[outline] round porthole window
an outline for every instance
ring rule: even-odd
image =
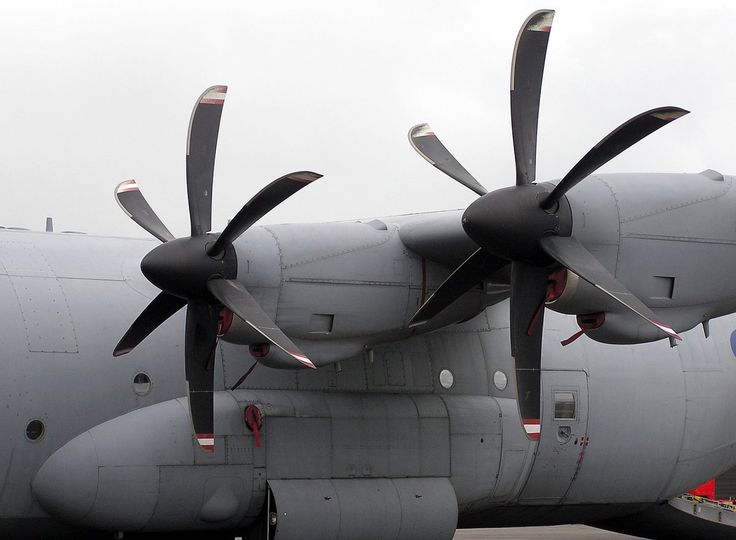
[[[439,375],[439,381],[442,387],[446,389],[450,389],[454,383],[454,377],[451,371],[443,368]]]
[[[133,380],[133,387],[134,391],[137,395],[142,396],[146,395],[150,392],[151,388],[151,382],[150,378],[147,374],[143,373],[137,373]]]
[[[503,371],[497,370],[493,376],[493,382],[495,386],[498,390],[503,390],[507,387],[508,381],[507,375]]]
[[[36,441],[40,439],[45,433],[45,427],[42,421],[36,419],[29,422],[26,428],[26,436],[28,440],[32,441]]]

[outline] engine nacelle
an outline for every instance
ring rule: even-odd
[[[652,342],[664,338],[663,333],[654,326],[624,307],[605,293],[566,268],[561,268],[552,272],[549,282],[546,307],[561,313],[576,315],[580,331],[595,341],[611,344],[631,344]],[[663,319],[679,331],[690,329],[704,320],[701,310],[670,310]],[[581,334],[577,334],[562,343],[566,345]]]

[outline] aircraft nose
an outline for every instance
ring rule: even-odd
[[[98,455],[90,432],[85,432],[68,443],[51,455],[38,471],[32,483],[33,494],[47,512],[64,520],[72,522],[82,520],[91,510],[97,496],[98,482]]]

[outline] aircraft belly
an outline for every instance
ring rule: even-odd
[[[414,540],[445,540],[453,537],[457,521],[457,503],[452,485],[446,478],[395,478],[389,479],[280,480],[273,480],[268,483],[275,499],[271,510],[276,515],[275,540],[356,540],[368,538]]]

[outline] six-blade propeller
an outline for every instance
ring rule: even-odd
[[[661,331],[663,337],[680,338],[672,328],[655,320],[654,314],[604,267],[582,244],[572,237],[572,217],[566,193],[609,160],[687,111],[676,107],[663,107],[647,111],[628,120],[595,145],[556,186],[535,184],[537,132],[542,78],[554,11],[540,9],[526,20],[518,35],[513,53],[510,90],[512,130],[516,169],[516,185],[489,193],[452,155],[426,123],[410,129],[409,142],[424,159],[480,196],[463,212],[462,227],[480,248],[459,266],[418,310],[409,325],[423,325],[491,274],[510,264],[511,268],[510,328],[511,350],[515,360],[520,413],[530,439],[539,437],[541,349],[545,301],[549,294],[551,273],[564,266]],[[220,120],[227,87],[214,85],[203,93],[192,112],[187,141],[186,174],[191,236],[176,239],[152,210],[133,179],[119,184],[115,196],[122,209],[140,226],[164,243],[145,256],[140,266],[145,276],[162,290],[133,323],[114,350],[115,357],[127,353],[186,304],[185,369],[190,410],[197,441],[204,450],[214,451],[213,368],[218,337],[226,309],[235,314],[266,343],[272,344],[303,366],[316,367],[267,315],[237,278],[237,260],[232,243],[266,213],[321,175],[307,171],[293,172],[270,183],[244,205],[221,234],[210,234],[214,164]]]
[[[427,124],[417,125],[408,132],[411,145],[430,163],[481,196],[464,211],[462,222],[465,231],[481,248],[460,265],[419,309],[412,319],[410,326],[422,325],[501,267],[511,264],[510,327],[511,349],[515,360],[520,412],[530,438],[538,438],[540,417],[540,369],[544,307],[551,272],[561,265],[581,277],[660,330],[663,337],[680,338],[670,326],[657,322],[650,309],[631,293],[581,244],[572,237],[572,217],[566,193],[598,168],[646,136],[688,112],[676,107],[661,107],[637,115],[617,128],[592,148],[552,190],[549,184],[535,185],[537,133],[541,87],[547,46],[554,15],[552,10],[541,10],[532,14],[524,23],[518,35],[513,56],[510,88],[512,131],[516,168],[516,185],[488,193],[453,157]]]
[[[176,239],[163,224],[142,195],[135,181],[130,180],[119,184],[116,190],[116,199],[128,216],[163,243],[145,256],[141,263],[142,273],[162,291],[143,311],[118,343],[113,354],[118,356],[129,352],[165,321],[183,307],[187,305],[185,340],[185,371],[190,410],[195,436],[204,451],[214,451],[213,385],[215,352],[225,310],[230,310],[261,337],[263,344],[271,344],[291,356],[297,366],[316,367],[277,326],[256,302],[243,285],[237,279],[237,260],[232,243],[260,218],[302,188],[321,177],[318,173],[299,171],[286,175],[272,182],[247,202],[219,235],[210,233],[211,225],[213,175],[219,127],[227,86],[212,86],[201,95],[192,113],[187,140],[186,174],[191,230],[191,236]]]

